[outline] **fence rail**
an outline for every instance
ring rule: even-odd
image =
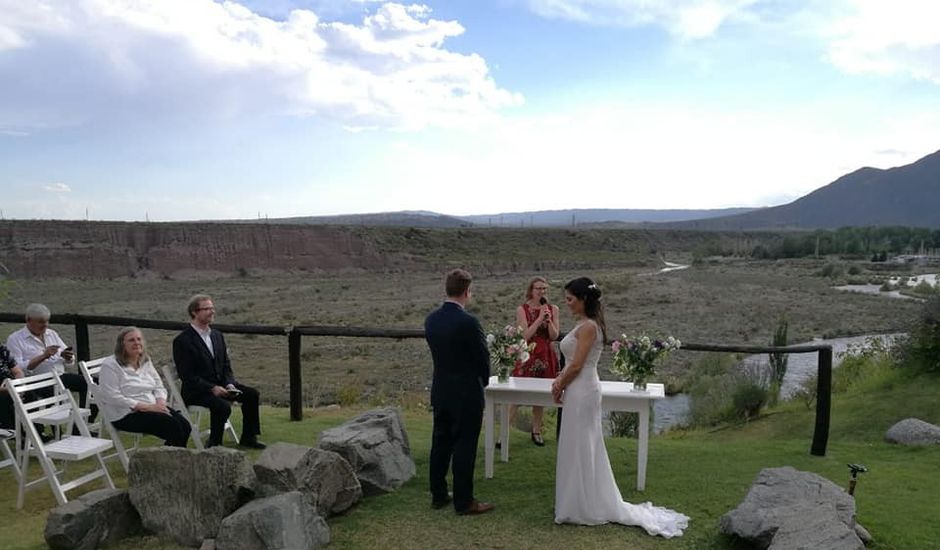
[[[303,418],[302,368],[301,355],[302,337],[337,337],[407,339],[424,338],[424,331],[420,329],[403,329],[372,327],[322,326],[220,325],[212,326],[224,333],[281,336],[287,336],[288,348],[290,419],[296,422]],[[830,426],[832,366],[833,353],[831,345],[804,345],[783,347],[684,343],[680,350],[696,352],[721,352],[759,354],[780,353],[817,353],[817,395],[814,433],[810,453],[816,456],[825,456]],[[49,322],[74,326],[76,335],[76,355],[79,360],[91,360],[88,325],[118,326],[131,326],[159,330],[180,331],[189,326],[189,322],[155,320],[109,316],[70,314],[55,314]],[[0,323],[23,323],[23,314],[5,313],[0,312]]]

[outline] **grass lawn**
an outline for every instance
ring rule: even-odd
[[[875,536],[874,549],[904,549],[933,548],[940,539],[940,525],[935,521],[940,511],[940,448],[903,448],[882,442],[883,430],[901,418],[914,415],[934,423],[940,422],[940,407],[936,399],[938,380],[898,378],[889,388],[835,396],[832,428],[827,457],[814,457],[808,454],[814,414],[799,403],[787,404],[746,425],[708,431],[682,431],[652,438],[646,492],[635,491],[635,440],[607,439],[608,450],[624,497],[634,503],[646,500],[678,510],[692,517],[691,527],[682,538],[668,540],[651,537],[637,528],[616,525],[595,527],[560,526],[553,524],[553,490],[556,442],[550,436],[544,449],[532,446],[524,432],[512,430],[512,461],[496,464],[496,478],[483,480],[482,448],[478,456],[476,496],[498,504],[493,513],[477,517],[456,517],[451,509],[430,510],[426,478],[431,423],[429,414],[415,406],[404,413],[417,467],[417,476],[394,494],[366,499],[343,516],[329,519],[333,539],[331,549],[397,548],[573,548],[658,548],[733,549],[736,544],[718,534],[718,518],[736,506],[761,468],[787,465],[818,473],[843,487],[848,479],[847,462],[864,462],[871,471],[861,477],[857,490],[858,518]],[[0,549],[44,549],[42,534],[46,513],[54,504],[50,490],[41,487],[28,494],[24,511],[15,511],[15,485],[9,469],[0,470],[0,512],[5,519],[0,535]],[[304,422],[290,423],[286,409],[264,408],[264,440],[314,444],[319,431],[344,421],[363,409],[307,410]],[[160,548],[177,549],[174,544],[149,537],[124,542],[118,549]],[[116,476],[118,486],[127,486],[123,474]],[[114,462],[112,473],[121,470]]]

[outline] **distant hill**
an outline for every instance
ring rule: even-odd
[[[425,211],[400,211],[394,212],[336,215],[332,216],[317,216],[278,218],[259,220],[238,220],[234,223],[260,223],[326,225],[354,225],[436,228],[467,227],[473,226],[472,222],[456,217]]]
[[[940,228],[940,150],[911,164],[890,169],[862,168],[843,176],[826,186],[788,204],[725,217],[668,224],[671,228],[722,230],[793,229],[834,228],[849,226],[882,226],[897,225],[934,228]]]
[[[483,226],[538,226],[543,227],[617,223],[632,224],[673,222],[733,215],[751,211],[751,208],[728,208],[726,209],[700,210],[684,210],[680,209],[666,210],[642,209],[578,209],[520,212],[462,216],[461,219]]]

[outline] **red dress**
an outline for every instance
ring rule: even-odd
[[[528,343],[536,342],[536,346],[527,362],[517,365],[510,376],[518,377],[555,378],[558,373],[558,360],[551,343],[547,326],[542,325]],[[530,326],[539,318],[539,308],[532,308],[524,302],[523,307],[528,325]]]

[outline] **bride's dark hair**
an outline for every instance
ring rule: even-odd
[[[600,289],[594,281],[587,277],[581,277],[568,282],[563,288],[574,297],[584,302],[584,312],[587,317],[593,320],[600,326],[603,336],[603,341],[607,342],[607,336],[603,305],[600,300],[602,294]]]

